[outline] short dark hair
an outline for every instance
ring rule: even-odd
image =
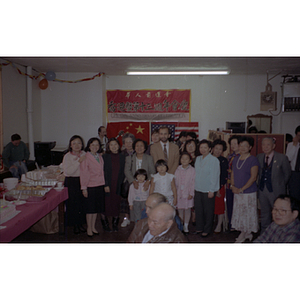
[[[296,136],[299,131],[300,133],[300,125],[298,126],[297,126],[295,130],[295,131]]]
[[[136,139],[133,143],[133,148],[135,151],[135,147],[138,141],[139,142],[143,142],[145,150],[143,151],[145,152],[147,150],[148,146],[147,142],[141,139]]]
[[[87,145],[85,149],[85,152],[90,152],[90,147],[91,143],[95,142],[93,141],[98,141],[99,145],[99,151],[98,149],[97,153],[101,153],[102,151],[101,143],[99,139],[100,138],[94,137],[92,139],[91,137],[88,141]]]
[[[158,172],[157,169],[158,166],[166,166],[167,170],[166,171],[170,170],[169,169],[169,168],[166,161],[162,159],[160,159],[156,161],[155,166],[156,172]]]
[[[11,141],[14,141],[21,140],[21,136],[18,134],[13,134],[11,137]]]
[[[185,143],[184,147],[183,152],[188,152],[187,150],[187,146],[192,143],[196,144],[195,145],[195,150],[196,148],[195,152],[195,156],[199,156],[200,154],[198,145],[197,140],[191,139],[192,140],[187,140]]]
[[[290,202],[290,204],[292,212],[296,210],[296,211],[300,212],[300,204],[298,199],[289,195],[285,194],[281,194],[276,198],[275,202],[278,199],[287,200],[287,198]],[[298,219],[300,216],[300,214],[298,214]]]
[[[213,148],[217,145],[222,145],[223,147],[223,151],[224,153],[227,149],[227,145],[225,141],[220,139],[216,139],[212,144],[212,148]]]
[[[196,133],[191,131],[192,132],[187,132],[186,136],[190,136],[192,139],[196,140],[197,138],[197,134]]]
[[[117,142],[119,146],[119,148],[118,152],[120,153],[121,151],[121,147],[119,142],[118,139],[117,140],[114,136],[113,138],[110,138],[107,143],[106,146],[106,152],[107,154],[111,154],[112,153],[110,149],[109,148],[109,144],[113,141]]]
[[[234,135],[229,138],[228,143],[230,146],[231,141],[235,139],[236,139],[238,144],[240,143],[241,137],[240,135]]]
[[[254,146],[254,138],[250,136],[242,136],[240,142],[241,143],[245,141],[249,143],[248,144],[252,147]]]
[[[161,126],[158,131],[158,132],[162,129],[167,129],[169,134],[171,134],[170,129],[166,126]]]
[[[291,134],[287,133],[286,134],[286,142],[292,142],[293,140],[293,136]]]
[[[180,156],[179,163],[180,166],[181,164],[181,159],[183,155],[185,155],[189,156],[190,160],[192,161],[193,160],[191,156],[188,152],[182,152]]]
[[[144,175],[145,176],[145,180],[147,180],[148,179],[147,172],[145,169],[139,169],[135,172],[134,177],[136,179],[138,175]]]
[[[207,144],[209,148],[212,148],[212,142],[206,139],[202,139],[199,143],[200,144],[198,145],[200,149],[200,145],[203,144]]]
[[[101,128],[105,128],[105,126],[100,126],[98,129],[98,133],[100,133],[101,132]]]
[[[156,133],[159,133],[159,129],[154,129],[151,134],[151,136]]]
[[[186,137],[187,135],[187,131],[181,131],[178,138],[179,139],[182,137]]]
[[[70,138],[69,142],[68,151],[71,152],[72,150],[71,146],[71,142],[76,139],[80,139],[82,144],[81,150],[85,149],[84,148],[84,142],[82,137],[78,135],[74,135]]]

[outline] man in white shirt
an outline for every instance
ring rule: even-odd
[[[288,144],[286,152],[286,156],[287,156],[290,162],[292,173],[291,177],[288,184],[289,191],[289,195],[296,198],[300,201],[300,124],[295,130],[295,137],[294,137],[292,142]]]
[[[108,141],[108,139],[106,135],[107,133],[105,126],[100,126],[98,129],[98,135],[101,143],[101,147],[105,153],[106,150],[106,145]]]

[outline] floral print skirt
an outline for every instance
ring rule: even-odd
[[[240,194],[234,194],[234,200],[232,218],[232,228],[233,228],[239,231],[251,233],[250,232],[258,232],[258,223],[257,200],[257,194],[255,191],[254,193]]]

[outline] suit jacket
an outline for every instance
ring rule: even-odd
[[[291,175],[291,169],[290,164],[286,155],[274,151],[272,170],[271,175],[271,179],[273,191],[277,198],[280,194],[285,194],[286,192],[286,186],[289,179]],[[258,184],[260,182],[263,166],[264,168],[265,154],[263,153],[256,155],[260,165],[258,180]],[[260,193],[260,190],[257,191]]]
[[[175,221],[173,221],[173,223],[167,232],[161,236],[154,237],[146,243],[178,243],[187,242],[186,238],[185,237],[180,230],[179,230]],[[144,218],[146,219],[139,220],[136,224],[131,234],[128,239],[128,242],[135,243],[142,243],[144,237],[148,231],[149,230],[148,223],[148,218]]]
[[[136,169],[136,154],[135,152],[132,156],[128,156],[126,157],[125,166],[124,172],[127,179],[130,184],[135,180],[134,175],[137,170]],[[148,180],[152,179],[151,178],[151,174],[155,174],[156,172],[154,165],[153,158],[153,157],[144,153],[142,160],[141,169],[145,169],[147,172]]]
[[[169,141],[168,165],[169,169],[168,172],[172,174],[175,174],[175,172],[179,164],[179,147],[175,144]],[[160,159],[164,159],[164,153],[160,141],[156,143],[152,144],[150,151],[152,158],[153,156],[154,164]]]

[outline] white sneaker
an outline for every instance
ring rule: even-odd
[[[130,224],[130,220],[129,220],[126,218],[124,218],[123,223],[122,221],[121,227],[123,227],[123,228],[129,225]]]
[[[189,232],[188,225],[186,224],[184,224],[183,229],[184,232],[188,233]]]

